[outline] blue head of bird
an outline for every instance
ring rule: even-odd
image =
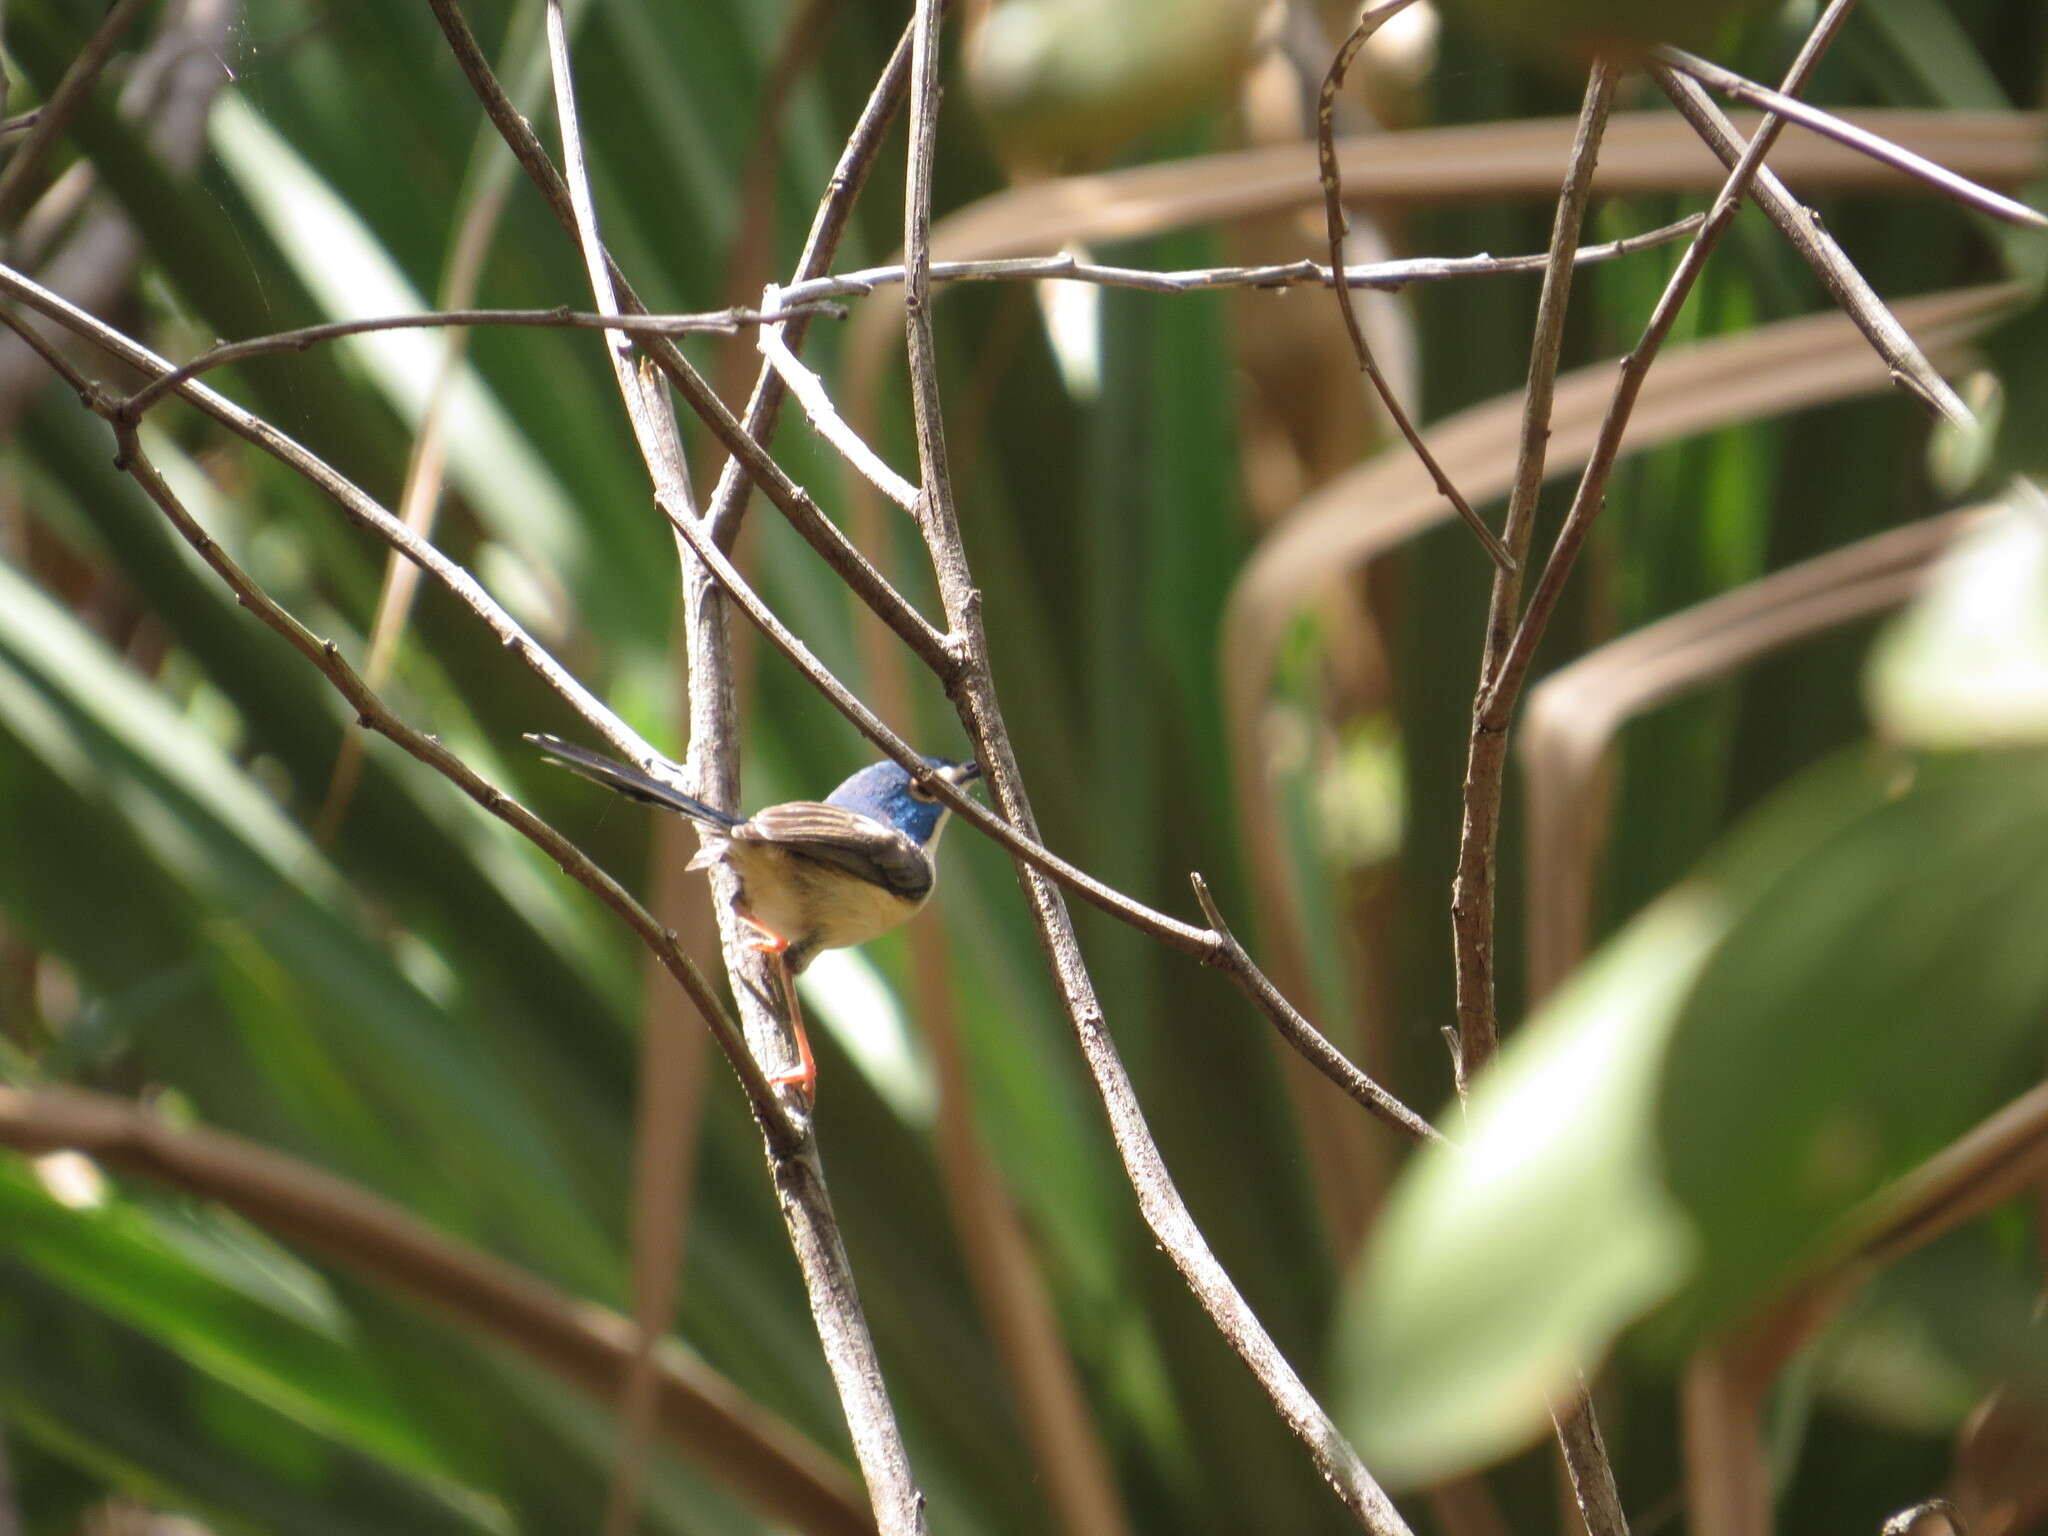
[[[825,798],[828,803],[872,817],[897,830],[927,850],[934,848],[945,824],[949,808],[931,794],[920,788],[910,772],[892,759],[875,763],[847,778]],[[981,776],[980,764],[924,756],[923,763],[956,787]]]

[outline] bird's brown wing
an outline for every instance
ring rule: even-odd
[[[824,802],[790,802],[767,807],[733,829],[729,835],[736,841],[773,844],[795,854],[840,868],[911,901],[923,901],[934,884],[934,869],[928,854],[907,836],[873,817]]]

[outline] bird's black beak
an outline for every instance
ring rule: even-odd
[[[961,787],[983,777],[983,769],[977,761],[949,763],[939,770],[940,775],[956,787]]]

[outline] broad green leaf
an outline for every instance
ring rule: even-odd
[[[1691,1338],[1739,1319],[1826,1253],[1836,1221],[1993,1109],[2038,1053],[2048,992],[2048,760],[2033,752],[1908,765],[1902,788],[1860,762],[1829,764],[1761,815],[1701,875],[1634,922],[1549,1002],[1475,1088],[1459,1143],[1427,1149],[1401,1178],[1347,1300],[1341,1350],[1346,1421],[1370,1463],[1396,1481],[1433,1479],[1498,1458],[1539,1431],[1547,1404],[1627,1326],[1676,1297],[1666,1328]]]
[[[1705,891],[1686,890],[1659,904],[1573,978],[1510,1044],[1473,1092],[1462,1127],[1454,1109],[1438,1120],[1460,1139],[1424,1150],[1399,1181],[1344,1302],[1338,1346],[1340,1420],[1376,1473],[1398,1485],[1435,1479],[1500,1457],[1532,1438],[1576,1369],[1597,1359],[1621,1328],[1672,1292],[1692,1262],[1692,1234],[1655,1174],[1652,1110],[1662,1049],[1689,987],[1726,925],[1725,909]]]
[[[1693,1329],[1727,1324],[1770,1296],[1826,1250],[1834,1223],[2029,1084],[2038,1069],[2048,997],[2048,754],[2019,751],[1899,765],[1899,781],[1868,807],[1745,892],[1737,918],[1687,1000],[1658,1089],[1658,1143],[1672,1192],[1701,1231],[1700,1262],[1679,1317]],[[1799,837],[1784,815],[1808,795],[1763,820],[1750,842]],[[1826,772],[1808,788],[1822,792],[1838,779]]]

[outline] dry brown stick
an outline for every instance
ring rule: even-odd
[[[185,365],[137,390],[129,409],[141,413],[180,383],[217,368],[255,357],[290,351],[302,351],[322,341],[374,332],[417,328],[530,327],[621,331],[634,336],[670,336],[688,334],[732,334],[743,328],[790,319],[840,313],[835,308],[807,303],[767,313],[744,307],[692,314],[622,316],[576,311],[566,306],[547,309],[448,309],[323,323],[211,347]]]
[[[1166,270],[1125,267],[1083,260],[1069,251],[1058,254],[933,262],[929,270],[934,285],[967,282],[1061,280],[1166,295],[1181,295],[1235,288],[1282,289],[1305,286],[1332,287],[1338,279],[1329,265],[1305,258],[1287,263]],[[1395,292],[1412,285],[1488,276],[1542,273],[1549,258],[1544,254],[1498,257],[1484,254],[1460,257],[1414,257],[1346,265],[1342,280],[1349,287]],[[900,262],[818,277],[781,288],[782,302],[792,307],[821,300],[865,296],[904,281]],[[1578,250],[1578,265],[1602,262],[1694,234],[1703,216],[1695,213],[1663,227]]]
[[[1253,1372],[1287,1425],[1307,1446],[1319,1470],[1364,1528],[1382,1536],[1409,1532],[1409,1527],[1274,1343],[1215,1257],[1174,1186],[1107,1031],[1060,889],[1035,865],[1019,858],[1017,869],[1052,975],[1107,1113],[1111,1131],[1148,1226],[1222,1334]],[[931,312],[930,211],[938,106],[938,2],[918,0],[915,15],[910,94],[910,143],[904,214],[906,344],[923,493],[920,523],[934,564],[950,630],[965,664],[950,691],[987,776],[991,795],[1009,824],[1036,841],[1036,824],[993,685],[981,606],[963,548],[947,462]]]
[[[655,1426],[656,1386],[655,1351],[674,1309],[682,1260],[680,1203],[649,1201],[649,1190],[664,1182],[658,1172],[686,1159],[683,1124],[653,1126],[648,1121],[653,1085],[646,1077],[649,1062],[662,1053],[651,1039],[643,1043],[632,1190],[630,1266],[635,1340],[614,1411],[619,1423],[602,1527],[608,1536],[628,1536],[638,1521]],[[569,190],[577,240],[595,308],[612,318],[620,312],[600,235],[583,152],[564,17],[558,0],[549,0],[544,13],[546,45],[565,177]],[[677,504],[683,516],[696,517],[685,459],[669,399],[636,365],[631,339],[619,328],[606,328],[602,343],[656,498]],[[723,904],[720,915],[725,963],[751,1051],[760,1059],[791,1053],[791,1020],[775,1017],[762,1001],[776,993],[765,984],[766,962],[736,939],[730,905]]]
[[[31,133],[0,170],[0,226],[9,222],[21,206],[37,168],[87,97],[116,46],[149,0],[119,0],[104,14],[94,32],[35,117]]]
[[[1461,1090],[1493,1051],[1497,1037],[1495,989],[1495,870],[1508,739],[1505,725],[1489,722],[1479,707],[1500,666],[1512,638],[1547,456],[1554,391],[1573,271],[1572,260],[1591,195],[1593,173],[1619,73],[1618,65],[1602,58],[1590,70],[1575,141],[1558,201],[1532,345],[1516,466],[1505,526],[1513,566],[1496,574],[1491,591],[1463,792],[1460,841],[1451,899],[1457,1022],[1456,1076]]]
[[[614,330],[636,337],[734,333],[761,325],[779,325],[785,347],[801,321],[842,316],[846,312],[831,299],[868,295],[903,278],[900,264],[806,279],[772,311],[746,306],[683,314],[601,314],[562,306],[546,309],[444,309],[322,323],[212,346],[189,362],[138,389],[127,405],[132,412],[144,412],[186,380],[250,358],[308,349],[317,342],[398,329],[496,327]],[[1051,256],[934,264],[933,281],[1034,281],[1051,278],[1169,294],[1182,294],[1236,287],[1276,288],[1333,283],[1330,267],[1308,260],[1277,265],[1160,271],[1095,264],[1064,253]],[[1346,268],[1348,285],[1398,290],[1415,283],[1540,271],[1546,257],[1407,258]],[[1702,216],[1694,214],[1660,228],[1581,250],[1576,260],[1582,265],[1609,260],[1695,233]]]
[[[1655,59],[1739,101],[1765,109],[1774,119],[1792,121],[1907,174],[1965,206],[2003,221],[2035,228],[2048,228],[2048,215],[1964,178],[1933,161],[1854,124],[1798,99],[1788,91],[1771,89],[1678,48],[1666,46],[1654,50]]]
[[[430,1229],[399,1208],[350,1182],[267,1148],[217,1130],[174,1127],[144,1105],[80,1090],[0,1088],[0,1143],[32,1156],[62,1150],[217,1201],[276,1236],[426,1305],[528,1360],[601,1403],[610,1400],[625,1366],[630,1325],[618,1314],[560,1293],[526,1272]],[[755,1506],[805,1532],[855,1536],[873,1531],[850,1479],[831,1455],[770,1413],[693,1355],[670,1349],[659,1359],[659,1424],[674,1449]]]
[[[1629,1529],[1609,1455],[1602,1435],[1586,1378],[1575,1373],[1573,1390],[1565,1400],[1552,1408],[1553,1427],[1567,1470],[1576,1507],[1589,1536],[1627,1536]]]
[[[908,87],[912,42],[911,24],[907,24],[848,139],[816,212],[791,285],[823,276],[829,269],[854,204],[880,152],[883,134],[902,106]],[[747,469],[736,456],[725,464],[708,506],[713,537],[722,549],[730,549],[737,535],[750,481]],[[765,364],[758,369],[744,416],[744,430],[751,438],[765,443],[773,433],[786,390],[783,380]],[[784,329],[783,340],[793,353],[800,353],[807,323],[800,321]]]
[[[1617,62],[1601,57],[1591,67],[1571,156],[1559,196],[1531,351],[1516,466],[1504,531],[1514,565],[1496,573],[1491,591],[1478,686],[1481,698],[1511,640],[1546,462],[1555,387],[1575,259],[1602,139],[1621,70]],[[1496,864],[1508,736],[1504,727],[1488,727],[1476,697],[1463,792],[1460,840],[1451,904],[1456,986],[1455,1075],[1461,1094],[1497,1039],[1495,976]],[[1580,1376],[1571,1395],[1553,1413],[1555,1430],[1579,1511],[1590,1536],[1624,1536],[1628,1528],[1588,1387]]]
[[[1408,6],[1414,0],[1383,0],[1365,7],[1356,26],[1339,47],[1321,86],[1317,111],[1318,151],[1336,301],[1358,362],[1405,440],[1432,477],[1438,490],[1478,538],[1500,571],[1513,571],[1516,563],[1506,544],[1484,522],[1447,477],[1418,432],[1373,358],[1350,301],[1342,246],[1349,226],[1342,206],[1341,175],[1335,147],[1334,118],[1336,97],[1356,53],[1379,27]]]
[[[1606,486],[1644,376],[1701,269],[1776,137],[1779,120],[1767,119],[1725,183],[1706,222],[1667,285],[1636,348],[1629,355],[1575,497],[1528,608],[1511,640],[1501,646],[1490,626],[1487,648],[1496,663],[1484,671],[1475,710],[1459,874],[1453,905],[1460,983],[1458,1061],[1461,1083],[1485,1063],[1498,1043],[1492,981],[1493,933],[1492,869],[1510,719],[1533,655],[1591,523],[1604,504]],[[1586,1389],[1581,1382],[1573,1404],[1558,1415],[1557,1426],[1582,1514],[1592,1531],[1627,1530]],[[1786,78],[1786,90],[1797,91],[1855,2],[1835,0],[1815,24]],[[1463,888],[1467,878],[1484,874],[1484,890]],[[1474,821],[1482,835],[1473,847]],[[1615,1523],[1596,1527],[1595,1517]]]
[[[1623,360],[1620,377],[1563,526],[1513,638],[1479,705],[1478,717],[1492,729],[1506,730],[1538,646],[1588,532],[1604,505],[1606,489],[1645,376],[1705,262],[1731,220],[1756,171],[1775,142],[1783,120],[1766,118],[1716,199],[1705,224],[1670,278],[1634,350]],[[1787,92],[1799,89],[1852,8],[1855,0],[1833,0],[1809,34],[1784,81]]]
[[[1223,918],[1203,876],[1198,873],[1190,877],[1198,901],[1221,943],[1221,953],[1213,965],[1240,968],[1268,1017],[1286,1042],[1376,1117],[1418,1142],[1441,1141],[1441,1133],[1355,1066],[1292,1005],[1282,992],[1259,970]]]
[[[1759,168],[1749,193],[1752,200],[1808,264],[1836,303],[1848,314],[1891,368],[1895,380],[1932,412],[1966,428],[1977,424],[1973,413],[1923,355],[1916,343],[1820,223],[1817,213],[1801,205],[1767,164]],[[1747,143],[1697,82],[1664,65],[1651,64],[1648,73],[1698,135],[1731,170],[1739,163]]]

